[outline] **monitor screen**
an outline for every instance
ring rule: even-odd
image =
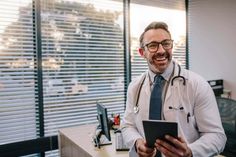
[[[97,102],[97,111],[99,124],[101,128],[101,133],[105,135],[108,140],[111,141],[110,131],[110,127],[107,114],[107,108],[101,104],[102,103]]]

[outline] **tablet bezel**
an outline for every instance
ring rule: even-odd
[[[167,135],[173,136],[173,137],[177,138],[178,136],[178,126],[177,122],[171,122],[163,120],[143,120],[143,126],[144,132],[148,147],[149,147],[153,148],[156,140],[157,139],[165,140],[164,136]]]

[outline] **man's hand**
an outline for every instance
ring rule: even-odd
[[[156,152],[156,149],[151,148],[147,147],[146,141],[145,140],[140,138],[141,139],[137,139],[135,145],[137,153],[139,156],[140,157],[151,157],[155,156]]]
[[[191,149],[187,146],[187,144],[182,137],[175,138],[167,135],[166,134],[165,139],[169,142],[165,142],[167,141],[157,139],[155,145],[156,149],[163,153],[166,157],[192,157],[192,153]],[[172,145],[168,143],[172,143],[174,145]]]

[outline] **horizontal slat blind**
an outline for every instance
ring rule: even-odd
[[[131,18],[130,24],[131,22],[131,74],[132,80],[143,72],[148,68],[146,60],[141,57],[138,52],[139,44],[139,37],[147,25],[153,21],[163,21],[167,23],[169,27],[171,33],[174,40],[173,57],[183,68],[186,68],[186,17],[185,4],[185,0],[178,1],[172,0],[153,0],[147,1],[135,0],[131,0],[130,11]],[[138,13],[142,10],[142,16]]]
[[[35,33],[33,28],[32,13],[32,5],[31,0],[9,0],[7,1],[2,1],[0,7],[0,145],[37,138],[38,127],[37,124],[37,109],[37,90],[36,74],[34,65],[35,55],[35,48],[34,43]]]
[[[114,112],[117,113],[122,113],[124,110],[125,97],[124,92],[124,61],[123,21],[121,23],[119,19],[123,19],[123,1],[89,1],[85,0],[71,1],[52,1],[42,0],[41,7],[42,27],[42,56],[43,64],[44,110],[45,136],[56,135],[59,128],[68,127],[88,123],[92,123],[97,122],[96,117],[96,102],[98,100],[108,108],[109,115]]]
[[[123,0],[40,0],[41,8],[41,42],[42,58],[36,58],[36,36],[34,19],[35,13],[33,13],[32,0],[6,0],[0,2],[0,145],[15,142],[38,138],[39,127],[38,90],[39,85],[36,61],[42,59],[43,95],[43,110],[44,126],[45,136],[56,135],[59,128],[68,127],[88,123],[92,123],[96,122],[96,101],[98,100],[108,108],[108,114],[115,113],[123,114],[125,101],[125,88],[124,81],[125,67],[123,23]],[[184,1],[166,0],[168,1],[156,0],[145,1],[137,0],[132,0],[131,3],[131,32],[147,23],[144,13],[148,13],[151,18],[158,20],[159,15],[151,16],[150,10],[159,8],[166,9],[172,7],[168,11],[172,13],[172,22],[176,17],[172,12],[177,11],[184,12],[183,8]],[[131,33],[132,77],[137,76],[146,69],[146,62],[137,54],[138,42],[138,36]],[[184,34],[180,40],[175,40],[176,46],[174,50],[176,59],[183,65],[185,64],[185,37]],[[134,4],[140,4],[142,9],[147,7],[148,9],[140,15],[140,9],[138,14],[133,15]],[[46,156],[58,156],[57,150],[46,153]],[[133,19],[138,19],[143,24],[136,24],[132,23]],[[160,15],[166,20],[166,13]],[[179,22],[168,23],[174,26]],[[176,26],[176,30],[181,30]]]

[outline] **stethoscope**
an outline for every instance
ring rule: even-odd
[[[133,109],[135,114],[139,112],[139,108],[138,104],[141,90],[143,86],[143,84],[146,78],[146,74],[144,74],[143,78],[140,85],[138,89],[136,102],[134,107]],[[186,85],[186,81],[185,77],[180,75],[181,71],[181,68],[179,64],[178,65],[178,75],[173,77],[171,80],[171,85],[172,87],[174,83],[174,79],[175,80],[179,78],[181,78],[183,80],[183,84],[184,86]],[[169,107],[169,108],[173,108],[174,109],[173,107]]]

